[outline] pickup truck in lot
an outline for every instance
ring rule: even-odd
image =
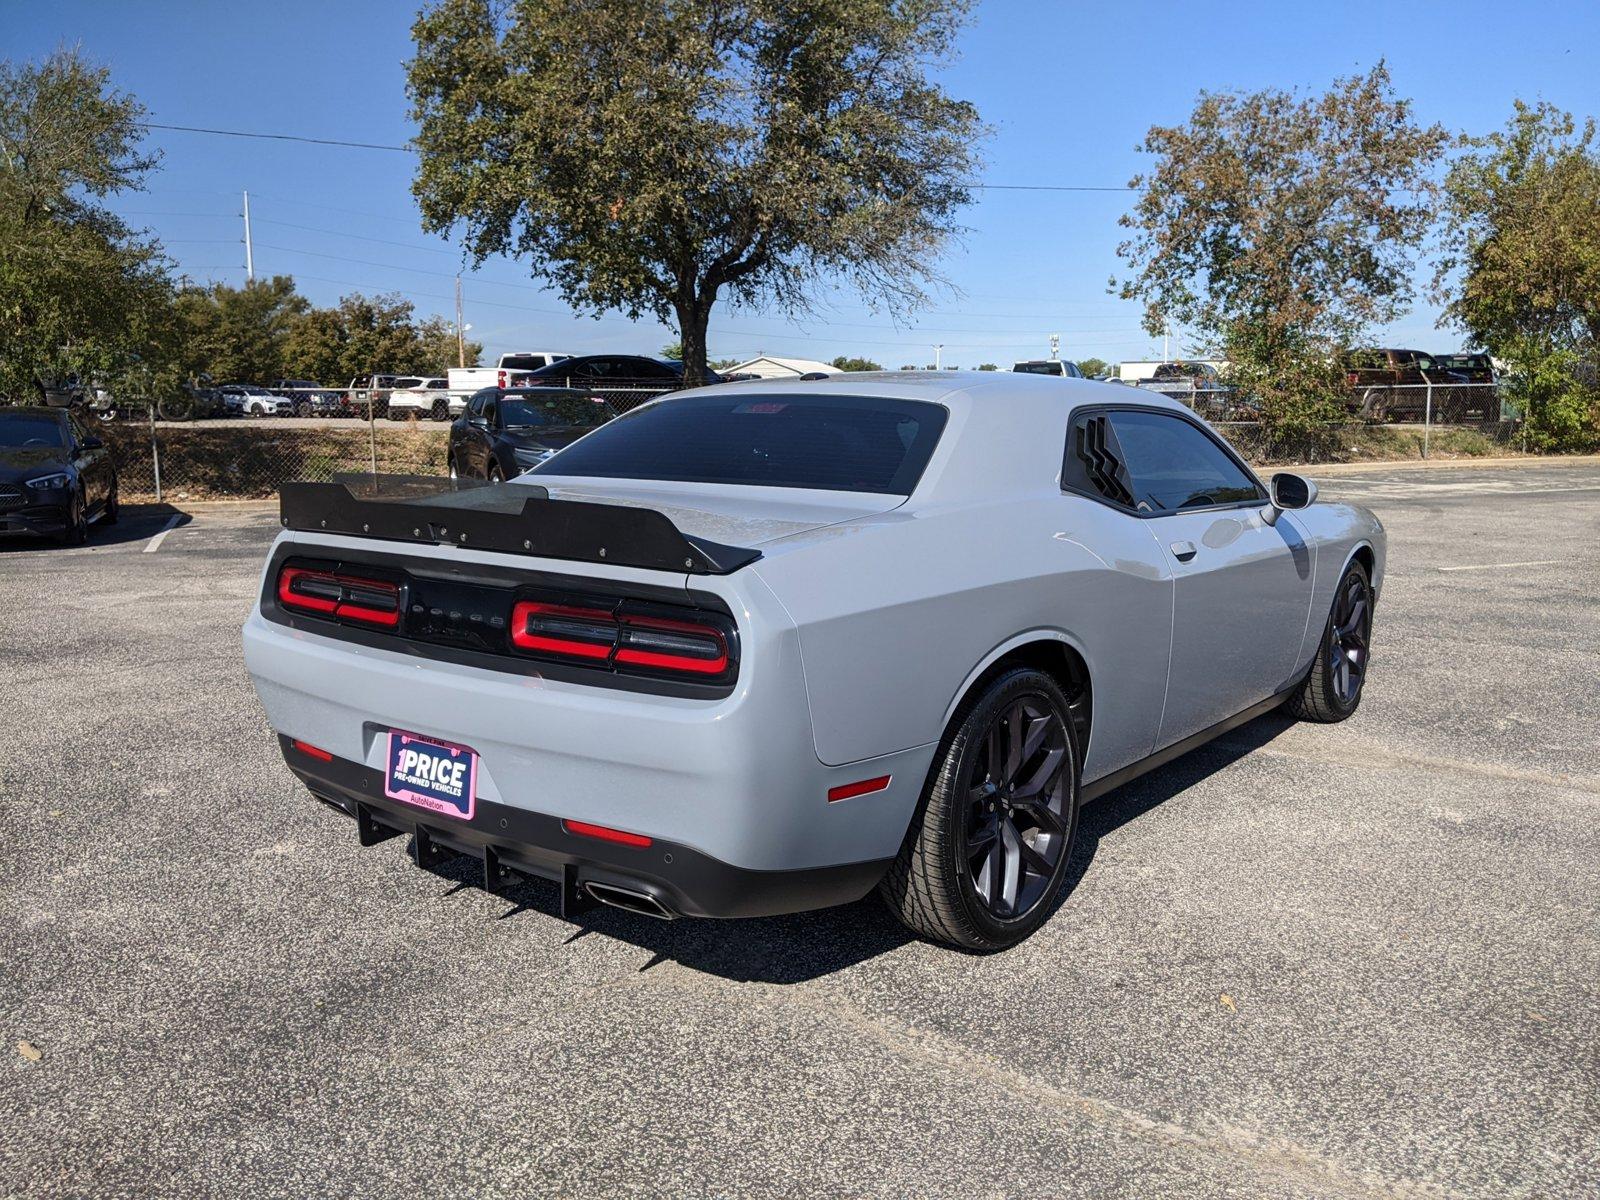
[[[447,389],[456,413],[460,411],[469,397],[485,388],[506,388],[518,386],[534,371],[574,357],[564,352],[540,351],[503,353],[494,365],[449,369]]]

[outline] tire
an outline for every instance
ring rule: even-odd
[[[74,494],[69,510],[69,516],[67,525],[58,536],[59,543],[68,546],[84,545],[88,537],[87,512],[81,486]]]
[[[491,462],[487,474],[487,478],[490,483],[495,484],[503,483],[505,478],[504,472],[498,463]]]
[[[959,710],[939,749],[918,809],[898,855],[879,887],[880,895],[904,924],[924,938],[973,951],[997,951],[1023,941],[1049,917],[1064,881],[1076,830],[1079,804],[1079,749],[1067,699],[1055,679],[1039,670],[1018,667],[1002,673]]]
[[[102,512],[101,521],[103,525],[114,525],[118,523],[120,506],[119,495],[119,481],[114,477]]]
[[[1358,708],[1369,668],[1373,598],[1367,569],[1359,562],[1354,562],[1342,577],[1310,671],[1301,686],[1284,705],[1286,713],[1298,719],[1326,723],[1337,723],[1350,717]]]
[[[448,403],[441,399],[436,399],[433,403],[431,411],[431,416],[434,421],[439,422],[443,422],[449,419]]]
[[[110,423],[115,421],[119,415],[117,409],[113,407],[107,407],[94,410],[95,418],[103,423]]]
[[[449,477],[453,482],[459,479],[457,463],[453,456],[450,456],[447,461]]]

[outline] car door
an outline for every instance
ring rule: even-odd
[[[74,415],[67,418],[72,445],[72,457],[82,483],[86,506],[92,509],[104,503],[110,493],[110,472],[109,453],[98,439],[92,437]]]
[[[1277,513],[1273,522],[1265,488],[1212,431],[1185,413],[1128,406],[1109,413],[1111,451],[1125,467],[1131,500],[1167,556],[1174,576],[1173,632],[1167,692],[1158,744],[1168,745],[1208,728],[1293,685],[1309,611],[1312,583],[1312,555],[1303,531],[1291,513]]]

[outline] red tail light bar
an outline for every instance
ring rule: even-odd
[[[709,616],[700,619],[669,617],[630,611],[626,604],[615,610],[525,599],[514,605],[510,630],[511,643],[521,651],[563,660],[610,664],[622,668],[701,678],[724,677],[732,664],[728,636],[721,622]]]
[[[313,614],[380,628],[396,628],[400,619],[399,586],[392,582],[294,566],[283,566],[278,577],[277,596],[281,605],[291,611]]]

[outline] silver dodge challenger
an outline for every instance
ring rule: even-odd
[[[508,484],[475,486],[403,477],[286,486],[279,533],[243,633],[247,664],[289,766],[317,799],[353,818],[362,845],[406,835],[419,865],[469,854],[492,890],[532,875],[556,881],[564,915],[600,903],[662,918],[764,916],[851,902],[875,890],[918,935],[979,951],[1014,945],[1048,918],[1062,890],[1081,805],[1275,707],[1308,721],[1343,721],[1360,702],[1386,551],[1381,523],[1363,508],[1317,501],[1315,485],[1289,472],[1263,482],[1207,424],[1173,400],[1096,383],[1029,376],[883,373],[714,386],[656,401],[597,429]]]

